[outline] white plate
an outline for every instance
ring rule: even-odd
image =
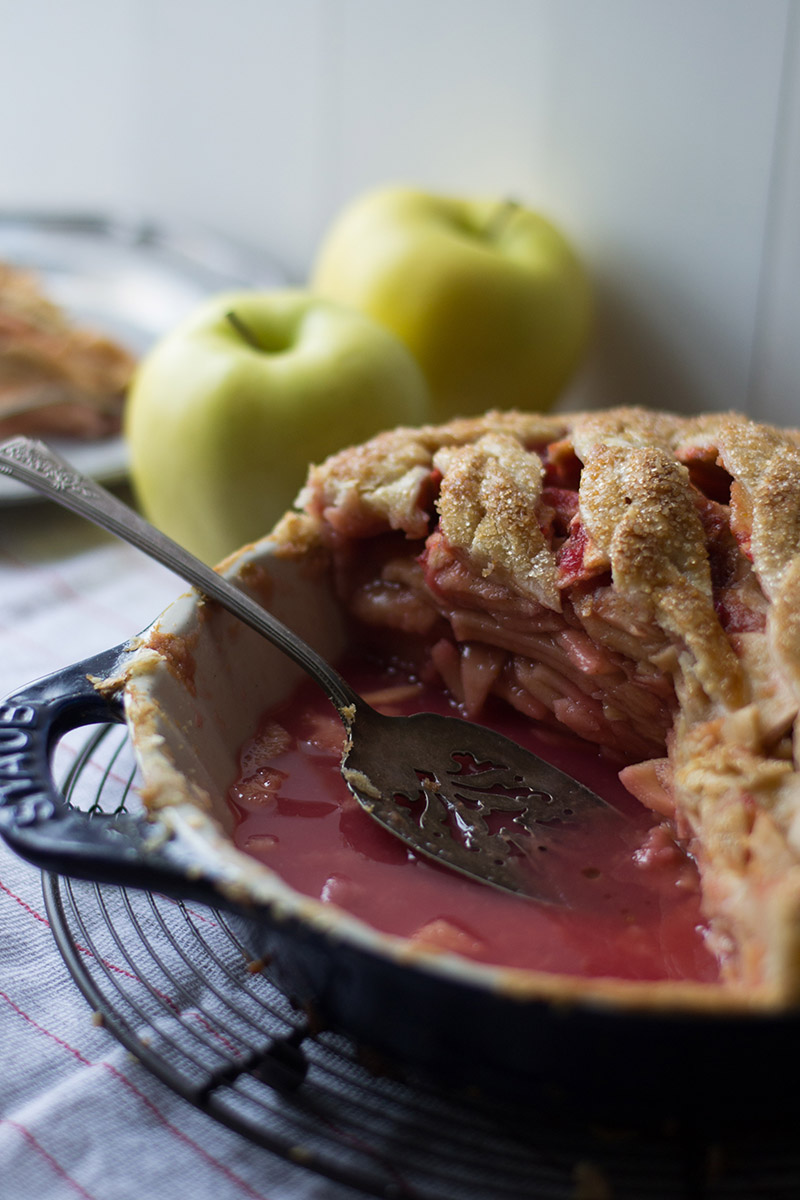
[[[278,266],[262,252],[207,233],[94,215],[0,212],[0,260],[31,269],[40,278],[48,296],[77,320],[114,337],[139,357],[206,297],[228,289],[282,286],[287,280]],[[69,439],[53,439],[50,444],[78,468],[103,483],[114,483],[126,478],[128,452],[122,436],[91,442]],[[0,506],[37,499],[37,494],[15,481],[0,477]]]

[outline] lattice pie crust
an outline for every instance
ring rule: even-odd
[[[624,759],[623,781],[642,801],[673,820],[675,832],[697,861],[712,941],[728,984],[786,1004],[800,998],[800,795],[794,745],[800,693],[800,436],[729,413],[686,418],[634,408],[558,416],[498,412],[441,426],[391,431],[312,468],[297,511],[286,516],[274,534],[282,555],[321,553],[330,561],[340,597],[362,629],[389,640],[397,655],[432,665],[474,719],[491,692],[533,717],[565,727]]]

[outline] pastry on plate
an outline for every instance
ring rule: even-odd
[[[25,435],[97,439],[119,432],[125,393],[134,368],[134,357],[113,339],[75,324],[44,292],[36,276],[8,264],[0,263],[0,438]]]

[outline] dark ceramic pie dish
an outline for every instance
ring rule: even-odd
[[[494,968],[382,934],[338,909],[301,895],[257,861],[233,847],[225,793],[236,772],[237,753],[261,713],[293,688],[297,670],[265,641],[192,593],[182,596],[139,638],[35,683],[0,706],[0,830],[13,849],[45,870],[198,900],[231,911],[255,959],[265,958],[276,981],[320,1023],[345,1033],[401,1070],[424,1071],[455,1087],[480,1088],[485,1094],[594,1114],[605,1119],[729,1121],[773,1120],[796,1111],[796,1102],[775,1085],[777,1061],[790,1070],[800,1055],[800,1020],[794,1011],[773,1012],[753,1000],[712,985],[590,981]],[[127,720],[143,776],[149,816],[88,817],[67,807],[52,783],[49,758],[64,731],[84,724]],[[325,654],[335,658],[344,647],[344,629],[324,578],[312,564],[279,556],[267,539],[235,556],[226,568]]]

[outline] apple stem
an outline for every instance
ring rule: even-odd
[[[231,310],[225,314],[226,318],[233,327],[243,338],[250,345],[255,349],[262,350],[263,348],[259,343],[249,327],[239,316],[236,312]]]
[[[519,202],[510,198],[505,198],[493,213],[486,228],[486,235],[490,240],[494,240],[501,234],[511,218],[521,207]]]

